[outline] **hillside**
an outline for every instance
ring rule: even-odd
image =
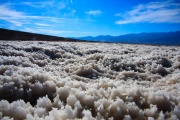
[[[54,36],[40,34],[25,32],[13,30],[11,30],[0,28],[0,40],[23,40],[27,41],[31,40],[36,41],[40,40],[43,41],[78,41],[78,40],[66,38]]]

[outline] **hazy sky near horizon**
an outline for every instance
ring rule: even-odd
[[[0,28],[4,28],[23,31],[45,34],[66,37],[96,36],[101,35],[111,35],[115,36],[119,35],[132,33],[151,32],[159,32],[180,31],[180,0],[22,0],[0,0]]]

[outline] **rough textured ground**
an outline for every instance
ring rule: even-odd
[[[150,120],[156,119],[161,120],[168,119],[173,120],[180,119],[180,47],[155,46],[135,45],[120,44],[100,43],[84,43],[62,42],[13,42],[1,41],[0,44],[0,119],[5,120],[13,119],[18,120],[24,119],[31,120],[54,120],[77,119],[91,120],[92,119],[111,119],[119,120],[123,119],[128,120],[134,119],[143,120],[149,119]]]

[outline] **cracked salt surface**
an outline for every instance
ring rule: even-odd
[[[127,120],[136,119],[142,120],[147,119],[157,119],[161,120],[166,119],[180,119],[180,47],[168,46],[159,46],[137,45],[102,43],[89,43],[67,42],[52,42],[30,41],[23,42],[11,41],[1,41],[0,46],[0,119],[6,120],[9,119],[22,120],[20,119],[34,120],[38,119],[43,120],[88,119],[113,119],[118,120],[123,119]]]

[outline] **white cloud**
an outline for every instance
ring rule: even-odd
[[[48,29],[50,30],[44,29],[38,29],[39,31],[50,34],[55,34],[59,35],[57,34],[68,33],[74,33],[76,31],[70,31],[66,30],[68,31],[64,30],[54,30]]]
[[[35,8],[43,8],[48,6],[48,7],[53,5],[54,4],[53,1],[49,1],[45,2],[23,2],[21,3]]]
[[[24,31],[29,32],[35,33],[33,32],[38,33],[45,34],[57,36],[68,37],[65,35],[72,34],[81,34],[79,35],[85,34],[93,33],[95,32],[81,31],[65,30],[53,29],[45,29],[40,27],[32,28],[28,28],[30,27],[26,28],[28,27],[24,28]]]
[[[44,8],[48,7],[46,8],[52,7],[53,9],[56,8],[59,10],[66,8],[66,6],[65,2],[61,1],[59,2],[51,1],[48,1],[44,2],[22,2],[22,4],[32,7],[37,8]]]
[[[34,32],[36,29],[36,32],[40,33],[44,33],[54,35],[58,35],[64,33],[73,33],[76,31],[70,31],[66,30],[68,31],[62,30],[58,30],[52,29],[54,30],[50,29],[36,28],[25,28],[25,31],[30,32]]]
[[[22,23],[20,21],[14,20],[9,20],[7,21],[15,25],[16,26],[20,27],[21,25],[22,27]]]
[[[94,10],[86,12],[85,11],[86,14],[91,15],[101,15],[102,13],[102,11],[100,10]]]
[[[37,23],[35,23],[36,25],[41,26],[51,26],[49,24]]]
[[[0,20],[4,20],[9,22],[15,25],[16,26],[22,26],[22,24],[18,19],[23,17],[24,15],[24,13],[15,11],[16,10],[11,10],[9,9],[8,4],[4,4],[0,5]]]
[[[149,23],[180,23],[180,3],[174,3],[170,0],[171,1],[161,2],[152,2],[145,4],[141,4],[137,6],[134,7],[134,9],[125,13],[124,14],[120,13],[115,14],[115,16],[119,16],[123,18],[122,20],[116,21],[116,24],[121,24],[138,23],[146,22]]]
[[[31,32],[43,33],[48,34],[56,35],[60,35],[64,36],[68,34],[79,34],[83,32],[81,31],[76,31],[76,28],[77,28],[86,22],[92,22],[95,20],[84,19],[74,18],[64,17],[58,18],[60,17],[54,17],[48,16],[50,17],[44,16],[38,16],[30,15],[27,13],[19,11],[12,9],[12,4],[8,4],[0,4],[0,22],[4,21],[8,23],[6,24],[7,28],[16,28],[20,30],[20,29],[24,31]],[[77,11],[73,10],[72,13],[74,13]],[[73,28],[75,31],[72,31]],[[85,34],[84,32],[83,34]]]
[[[8,6],[8,4],[3,4],[1,5],[0,6],[0,16],[1,18],[5,16],[7,17],[11,17],[15,18],[18,17],[22,17],[24,14],[22,12],[18,12],[14,10],[10,10]]]
[[[85,20],[84,19],[70,18],[62,18],[54,17],[40,16],[36,16],[28,15],[25,13],[14,10],[12,10],[8,4],[4,4],[0,5],[0,20],[1,20],[9,22],[13,25],[17,26],[21,26],[25,24],[30,24],[30,25],[32,24],[40,26],[48,26],[52,25],[51,26],[57,23],[66,24],[74,24],[80,21],[80,22]],[[72,11],[74,13],[77,11],[74,11],[76,10]],[[88,21],[87,19],[86,21]]]

